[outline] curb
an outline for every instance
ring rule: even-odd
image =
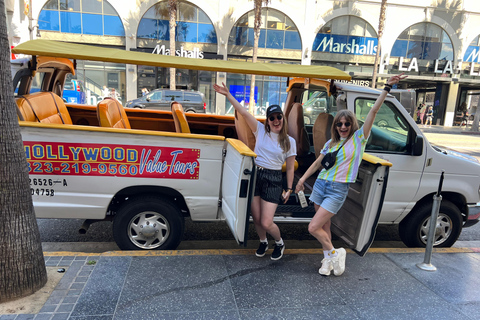
[[[207,249],[205,250],[179,250],[145,251],[109,251],[102,253],[69,252],[44,252],[44,256],[48,257],[55,256],[93,256],[97,257],[106,256],[131,256],[140,257],[173,256],[194,256],[217,255],[251,255],[256,250],[252,249],[218,249],[213,250]],[[395,253],[400,254],[424,253],[426,248],[372,248],[366,253],[375,254]],[[434,248],[432,253],[480,253],[480,248]],[[286,249],[284,254],[323,254],[322,249]],[[350,249],[346,249],[348,253],[354,253],[354,251]]]

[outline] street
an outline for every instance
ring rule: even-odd
[[[86,234],[79,234],[78,230],[83,221],[79,220],[57,219],[37,219],[40,231],[42,243],[77,243],[76,245],[92,243],[102,243],[108,248],[115,248],[112,232],[112,222],[101,222],[92,224]],[[185,230],[181,248],[190,248],[194,242],[197,247],[199,241],[206,248],[214,248],[220,246],[232,248],[236,248],[237,246],[231,233],[225,223],[192,223],[190,219],[186,219]],[[464,134],[451,134],[424,132],[431,143],[476,157],[480,162],[480,135]],[[294,246],[318,246],[313,237],[308,233],[307,224],[280,224],[283,238],[287,241],[297,241]],[[398,225],[378,225],[374,246],[405,247],[398,236]],[[477,225],[463,229],[458,241],[480,241],[480,222]],[[250,224],[249,239],[257,239],[253,226]],[[60,247],[52,245],[52,251]],[[90,250],[87,245],[84,250]],[[249,241],[251,246],[253,241]]]

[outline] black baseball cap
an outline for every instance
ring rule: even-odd
[[[278,105],[272,105],[267,108],[266,115],[267,119],[271,114],[278,113],[283,114],[283,112],[280,106]]]

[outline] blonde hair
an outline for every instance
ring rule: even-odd
[[[278,135],[278,142],[284,153],[287,153],[290,149],[291,146],[289,138],[287,133],[287,129],[288,127],[286,118],[282,113],[283,119],[283,124],[281,129]],[[270,135],[271,128],[270,127],[269,123],[269,119],[267,118],[264,124],[265,126],[265,131]]]
[[[342,118],[345,118],[346,122],[350,122],[351,123],[349,135],[347,138],[348,140],[354,133],[354,132],[358,130],[359,128],[357,119],[354,113],[349,110],[339,110],[334,118],[331,129],[331,141],[329,147],[336,146],[334,145],[338,144],[341,140],[340,136],[336,128],[336,124],[339,123]]]

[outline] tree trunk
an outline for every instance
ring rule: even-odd
[[[175,56],[175,35],[176,25],[177,5],[177,1],[175,0],[169,0],[168,6],[169,8],[169,18],[170,18],[169,22],[170,54],[171,56]],[[170,89],[175,91],[176,87],[176,69],[174,68],[170,68]]]
[[[374,62],[372,80],[372,88],[376,88],[376,80],[377,76],[378,64],[379,56],[381,52],[381,39],[383,34],[384,28],[385,19],[385,15],[387,0],[382,0],[380,14],[379,19],[378,38],[377,45],[377,49]]]
[[[255,115],[255,107],[256,103],[255,98],[254,92],[255,94],[255,75],[251,75],[250,89],[249,108],[249,112],[253,115]],[[253,49],[253,53],[252,62],[256,64],[257,59],[258,41],[259,36],[255,36],[254,38],[254,42],[255,44]]]
[[[0,47],[4,49],[0,53],[0,220],[0,303],[32,294],[44,286],[47,280],[46,268],[41,245],[40,236],[33,207],[29,184],[28,168],[17,118],[10,71],[9,47],[7,32],[5,10],[5,2],[0,0]]]
[[[257,62],[258,48],[261,24],[262,23],[261,18],[261,12],[263,2],[266,6],[269,0],[254,0],[254,43],[252,57],[252,62],[255,63]],[[249,113],[255,116],[255,107],[256,103],[255,98],[255,75],[251,75],[250,89],[249,108]]]

